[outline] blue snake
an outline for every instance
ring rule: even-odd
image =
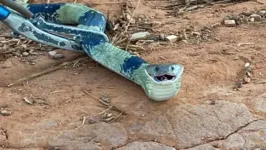
[[[104,14],[94,9],[81,4],[73,3],[62,3],[40,4],[29,4],[14,0],[33,14],[30,19],[26,19],[20,14],[14,10],[5,6],[0,6],[0,20],[11,28],[14,32],[25,36],[35,41],[57,47],[61,47],[70,50],[84,52],[91,58],[105,67],[131,81],[141,86],[149,98],[156,101],[164,101],[173,98],[178,92],[181,86],[181,77],[183,73],[183,66],[179,64],[151,64],[140,57],[118,48],[110,43],[108,38],[105,33],[106,27],[106,18]],[[72,39],[63,38],[55,33],[72,35]]]

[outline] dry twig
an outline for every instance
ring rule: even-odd
[[[102,100],[89,93],[88,91],[84,90],[83,91],[84,93],[97,100],[105,106],[108,107],[107,111],[109,108],[114,110],[120,113],[122,113],[126,115],[127,114],[116,106],[108,104],[110,103],[105,102]]]
[[[83,57],[77,56],[79,57],[75,57],[74,61],[65,62],[55,67],[51,68],[49,68],[40,72],[32,74],[31,75],[17,80],[9,84],[8,83],[8,87],[10,87],[16,85],[25,81],[28,81],[40,76],[45,75],[52,72],[56,71],[65,67],[78,61],[81,59],[85,59]]]
[[[77,129],[81,128],[85,123],[86,119],[85,115],[83,118],[82,124],[75,129]]]

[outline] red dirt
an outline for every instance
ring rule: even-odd
[[[93,95],[98,98],[102,96],[109,96],[111,103],[127,113],[119,122],[123,124],[129,124],[135,120],[150,120],[175,105],[186,103],[196,104],[203,103],[212,99],[215,100],[226,98],[236,102],[246,104],[255,114],[266,117],[265,114],[256,113],[251,102],[254,97],[264,92],[266,88],[263,84],[259,85],[252,83],[246,85],[238,91],[232,90],[237,74],[245,63],[237,57],[244,56],[248,58],[254,58],[254,78],[265,78],[266,71],[265,58],[266,50],[265,35],[266,25],[243,25],[235,28],[219,27],[215,29],[215,37],[221,41],[218,41],[213,38],[199,44],[187,44],[182,42],[165,46],[156,45],[152,50],[150,45],[146,47],[147,53],[140,56],[152,63],[164,63],[168,62],[184,64],[185,69],[182,81],[182,87],[179,94],[173,99],[165,102],[154,102],[148,99],[140,87],[103,67],[89,59],[81,62],[78,67],[59,70],[37,78],[21,85],[8,88],[4,87],[0,87],[0,106],[8,105],[8,109],[12,111],[12,115],[6,117],[0,116],[0,120],[1,128],[7,130],[17,130],[20,132],[27,132],[19,130],[21,126],[36,124],[43,120],[50,119],[60,122],[53,131],[71,128],[79,126],[82,122],[80,117],[94,115],[104,110],[99,101],[87,95],[83,90],[87,90]],[[226,15],[235,14],[249,10],[256,10],[266,6],[253,2],[248,2],[231,5],[225,7],[218,5],[186,13],[180,17],[165,17],[166,11],[161,9],[155,9],[155,6],[163,5],[167,4],[167,1],[143,1],[137,10],[136,17],[140,15],[150,16],[154,16],[153,21],[157,21],[165,24],[161,27],[156,29],[155,32],[171,33],[175,33],[182,28],[191,25],[199,29],[205,25],[210,25],[221,21]],[[28,59],[33,58],[37,64],[31,65],[20,62],[18,57],[13,57],[9,58],[0,64],[1,69],[0,74],[2,83],[10,83],[15,80],[40,71],[59,61],[53,60],[46,55],[28,56]],[[90,0],[86,3],[98,3],[92,6],[105,13],[111,11],[112,15],[120,13],[120,5],[114,4],[106,5],[102,3],[115,2],[121,2],[117,0]],[[28,105],[23,101],[23,97],[33,98],[34,97],[45,99],[49,105]],[[62,51],[66,57],[62,62],[76,55],[74,52]],[[256,44],[238,47],[237,43],[249,43],[250,41]],[[11,67],[3,69],[3,64],[11,62]],[[20,140],[15,137],[12,137],[13,140]],[[51,94],[56,91],[58,93]]]

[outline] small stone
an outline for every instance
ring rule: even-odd
[[[258,12],[258,15],[263,16],[265,16],[266,14],[266,10],[262,10]]]
[[[24,52],[23,51],[22,56],[25,57],[29,56],[29,53],[28,52]]]
[[[58,53],[55,51],[49,51],[48,54],[51,58],[53,56]]]
[[[247,72],[246,74],[248,78],[249,76],[251,79],[252,75],[251,72]]]
[[[159,39],[160,37],[160,40],[164,41],[166,39],[166,35],[164,34],[160,34]]]
[[[112,117],[112,113],[109,113],[105,116],[108,118]]]
[[[250,22],[255,22],[255,18],[250,18]]]
[[[130,39],[131,41],[135,41],[139,40],[144,39],[151,34],[148,32],[138,32],[133,34],[132,34]]]
[[[250,83],[251,79],[250,77],[245,76],[243,80],[244,80],[244,84]]]
[[[12,113],[3,108],[1,108],[0,114],[3,116],[10,116],[11,114]]]
[[[57,51],[49,51],[48,54],[49,57],[56,60],[64,58],[64,55],[56,52]]]
[[[236,25],[236,24],[235,20],[224,20],[224,25],[228,27],[235,27]]]
[[[167,36],[166,39],[167,41],[172,42],[176,42],[178,38],[178,36],[174,35],[169,35],[171,36]]]
[[[263,18],[259,15],[257,14],[253,14],[249,16],[252,18],[254,18],[255,21],[259,21]]]

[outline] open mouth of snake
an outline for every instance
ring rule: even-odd
[[[164,81],[175,80],[176,78],[176,76],[165,74],[166,75],[154,76],[154,79],[157,81]]]

